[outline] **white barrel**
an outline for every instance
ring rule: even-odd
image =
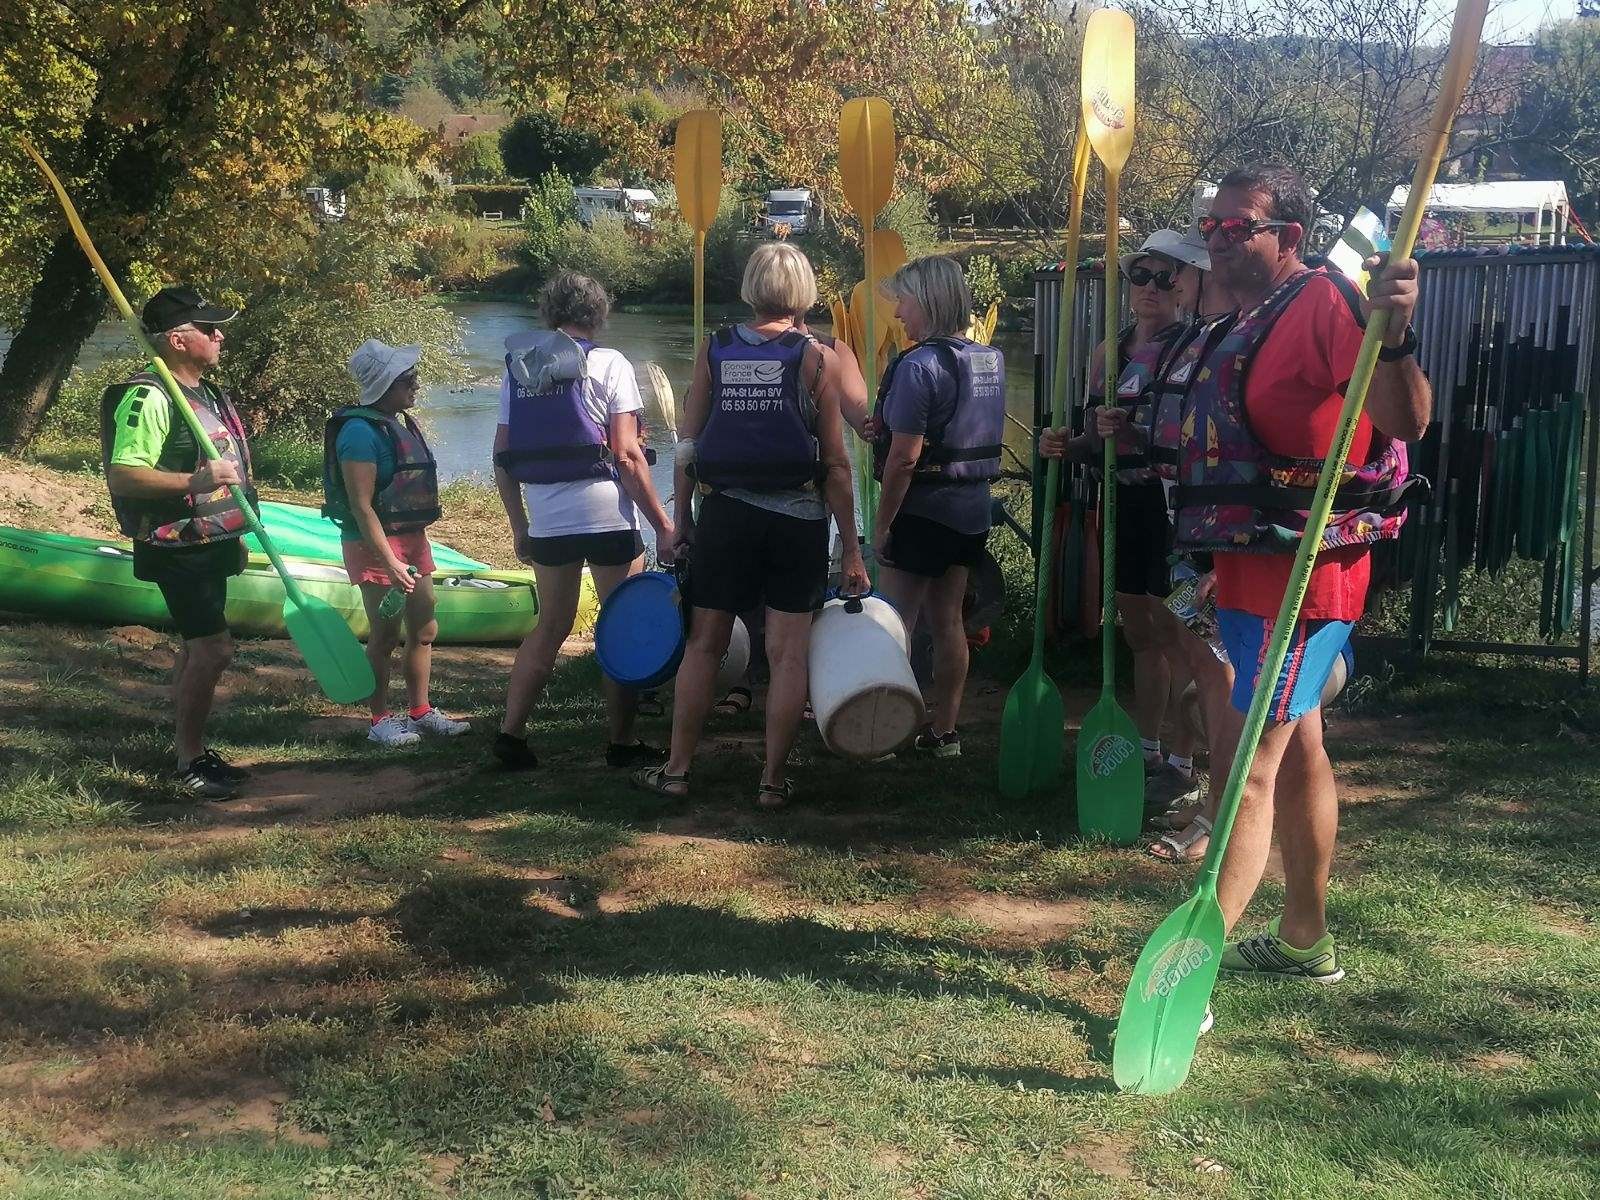
[[[742,618],[735,617],[732,627],[728,647],[720,661],[716,680],[717,688],[723,691],[742,683],[750,658],[751,649],[749,632]]]
[[[869,595],[858,603],[835,599],[827,603],[812,626],[809,654],[810,698],[820,733],[830,749],[843,757],[870,760],[892,753],[910,740],[925,721],[923,700],[908,658],[908,640],[904,624],[895,609],[884,600]]]

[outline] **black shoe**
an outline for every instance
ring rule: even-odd
[[[639,740],[631,744],[612,743],[608,746],[605,758],[607,766],[615,768],[633,768],[656,765],[666,760],[668,755],[665,750],[651,746]]]
[[[229,763],[213,750],[207,749],[196,761],[202,761],[207,764],[208,770],[216,777],[233,784],[241,783],[250,778],[251,774],[249,771]]]
[[[538,758],[524,738],[519,738],[502,732],[497,735],[492,747],[492,753],[504,770],[524,770],[538,767]]]
[[[942,735],[936,735],[930,726],[925,726],[912,743],[912,750],[919,754],[939,758],[952,758],[961,756],[961,747],[958,731],[954,730]]]
[[[180,789],[197,800],[225,801],[237,798],[238,792],[236,783],[222,777],[204,755],[194,759],[175,774]]]

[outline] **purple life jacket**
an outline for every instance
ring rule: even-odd
[[[247,521],[230,488],[223,486],[206,493],[191,493],[161,499],[111,495],[111,503],[120,530],[131,538],[159,546],[186,546],[240,538],[246,531]],[[251,478],[251,460],[243,425],[228,393],[203,380],[200,386],[215,407],[184,398],[221,460],[231,463],[238,471],[244,496],[253,507],[257,501]],[[129,389],[144,387],[152,389],[170,404],[160,377],[152,371],[142,371],[124,382],[107,387],[101,399],[102,466],[108,477],[115,434],[115,413]],[[155,465],[157,469],[192,474],[205,460],[180,414],[172,412],[167,435]],[[133,422],[139,420],[136,398]]]
[[[929,346],[957,384],[954,406],[939,425],[930,424],[911,480],[912,484],[940,482],[987,483],[1000,476],[1005,414],[1005,370],[1003,353],[992,346],[953,337],[935,337],[919,343],[893,359],[885,371],[878,392],[875,414],[880,418],[897,367],[920,348]],[[881,482],[893,434],[885,424],[873,448],[873,477]]]
[[[390,415],[365,406],[353,405],[336,410],[326,422],[324,440],[324,502],[321,513],[344,529],[358,528],[336,452],[339,433],[350,420],[368,420],[388,441],[396,463],[391,479],[376,491],[371,503],[385,533],[395,534],[424,529],[442,516],[435,459],[419,427],[408,414]]]
[[[616,478],[605,424],[596,421],[587,403],[587,371],[579,378],[556,382],[548,391],[534,392],[511,372],[512,355],[508,353],[505,359],[511,393],[506,447],[495,455],[495,464],[519,482],[537,484]],[[573,339],[587,358],[595,343],[585,339]]]
[[[1333,280],[1360,321],[1360,296],[1342,276],[1317,269],[1305,271],[1286,280],[1255,308],[1240,314],[1199,368],[1180,422],[1178,486],[1173,497],[1179,549],[1261,553],[1292,553],[1303,534],[1323,459],[1280,456],[1263,447],[1250,428],[1244,399],[1249,370],[1276,321],[1311,280],[1320,276]],[[1373,430],[1372,458],[1357,467],[1346,466],[1335,495],[1332,515],[1321,540],[1322,550],[1398,538],[1411,488],[1426,482],[1409,476],[1406,446]]]
[[[708,341],[707,358],[710,380],[709,414],[696,443],[695,479],[710,488],[741,488],[758,491],[779,491],[816,484],[822,476],[814,413],[807,413],[802,404],[800,384],[803,359],[812,337],[792,329],[754,346],[746,342],[732,325],[715,332]]]
[[[1182,436],[1182,425],[1189,394],[1207,359],[1232,327],[1237,314],[1229,313],[1208,320],[1192,323],[1179,332],[1158,363],[1152,387],[1152,409],[1149,461],[1159,479],[1175,483],[1178,476],[1179,448]]]

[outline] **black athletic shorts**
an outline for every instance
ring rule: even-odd
[[[697,607],[738,614],[761,605],[780,612],[805,613],[821,608],[827,587],[829,522],[824,519],[807,519],[781,514],[714,492],[702,502],[693,545],[689,599]]]
[[[243,572],[247,554],[241,540],[229,540],[192,546],[160,547],[136,541],[133,550],[133,571],[135,578],[156,584],[161,592],[180,637],[188,641],[227,632],[225,609],[228,579]]]
[[[636,530],[616,530],[597,533],[531,538],[531,557],[535,563],[545,566],[559,566],[586,562],[592,566],[618,566],[630,563],[643,552],[642,538]]]
[[[965,534],[932,519],[912,514],[900,513],[892,522],[882,558],[886,564],[910,574],[930,578],[940,578],[953,566],[976,568],[982,560],[989,532]]]
[[[1119,594],[1146,595],[1164,598],[1171,592],[1169,556],[1173,542],[1173,526],[1169,519],[1163,486],[1158,482],[1144,484],[1118,485],[1117,495],[1115,589]]]

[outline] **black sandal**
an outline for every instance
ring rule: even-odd
[[[712,711],[719,716],[737,716],[746,712],[752,707],[753,697],[750,689],[743,686],[735,686],[730,688],[726,695],[714,704]]]
[[[676,800],[683,800],[688,798],[689,774],[675,775],[668,773],[665,763],[657,766],[648,767],[633,773],[631,783],[637,788]],[[674,792],[673,788],[682,788]]]
[[[771,785],[763,783],[759,785],[755,804],[760,808],[771,810],[786,807],[793,795],[793,780],[785,778],[781,784]]]

